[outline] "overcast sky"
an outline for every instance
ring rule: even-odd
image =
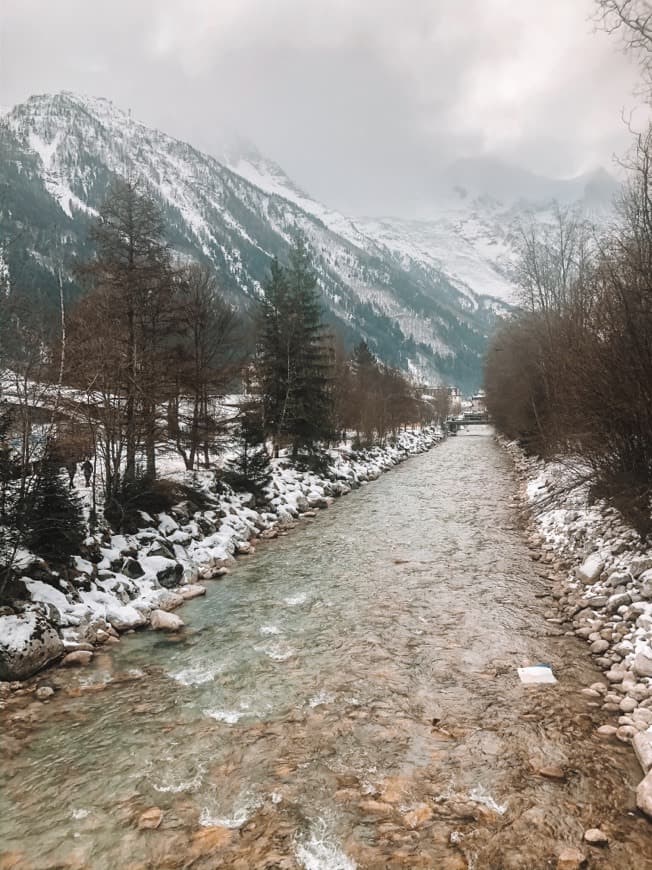
[[[592,0],[110,0],[1,0],[0,5],[0,104],[12,105],[33,94],[67,89],[109,98],[141,120],[211,152],[216,150],[225,130],[240,133],[281,164],[298,183],[324,202],[352,212],[408,211],[418,191],[429,186],[442,167],[459,157],[495,156],[543,174],[569,176],[601,164],[610,167],[613,153],[624,151],[630,138],[620,116],[635,106],[636,69],[619,50],[616,40],[594,30]]]

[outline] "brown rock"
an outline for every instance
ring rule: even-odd
[[[579,870],[586,865],[586,857],[578,848],[565,848],[559,853],[557,864],[556,866],[557,870]]]
[[[363,812],[383,815],[390,815],[393,811],[393,807],[386,803],[374,800],[360,801],[359,807]]]
[[[162,810],[158,807],[151,807],[143,812],[138,819],[138,829],[157,829],[161,823],[163,816]]]
[[[609,737],[615,736],[618,730],[616,726],[610,725],[601,725],[597,730],[597,732],[600,736]]]
[[[608,844],[609,840],[606,834],[600,828],[595,828],[589,829],[584,833],[584,840],[591,845],[603,846]]]
[[[636,790],[636,801],[638,808],[651,818],[652,818],[652,771],[650,771],[639,784]]]
[[[224,848],[230,843],[232,836],[232,830],[223,826],[207,826],[199,829],[192,835],[191,842],[191,852],[194,857],[204,857],[212,855],[216,852]]]
[[[17,851],[0,852],[0,870],[26,870],[29,866],[25,859],[24,853]]]
[[[403,817],[404,824],[410,829],[414,829],[431,820],[433,816],[433,811],[427,804],[420,804],[412,810],[405,814]]]
[[[397,776],[386,779],[382,786],[381,799],[386,802],[394,804],[403,798],[407,789],[408,784],[408,780],[404,777]]]
[[[538,774],[545,778],[562,781],[566,779],[565,771],[558,765],[545,765],[537,769]]]
[[[62,665],[66,667],[74,667],[85,666],[89,664],[93,657],[93,652],[86,650],[76,650],[65,655],[62,661]]]

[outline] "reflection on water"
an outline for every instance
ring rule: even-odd
[[[181,640],[144,632],[125,639],[114,654],[98,654],[92,671],[51,675],[64,686],[52,702],[6,713],[0,724],[11,736],[0,770],[0,868],[289,868],[529,868],[548,868],[564,845],[580,846],[584,829],[600,825],[610,835],[610,846],[590,858],[600,868],[652,868],[652,844],[648,823],[634,813],[631,789],[641,776],[629,748],[599,741],[593,734],[601,716],[577,690],[597,678],[584,646],[546,622],[540,593],[546,589],[516,528],[508,463],[489,437],[460,435],[429,454],[414,459],[337,504],[304,529],[268,545],[183,610],[188,626]],[[516,667],[549,661],[559,680],[558,686],[526,689],[517,681]],[[155,806],[164,813],[158,828],[138,828],[141,814]],[[560,765],[564,779],[547,779],[536,772],[542,765]]]

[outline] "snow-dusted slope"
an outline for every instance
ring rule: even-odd
[[[474,305],[478,296],[488,296],[513,304],[518,292],[512,277],[519,227],[531,220],[547,222],[551,220],[553,201],[566,205],[575,204],[589,215],[602,220],[609,211],[611,199],[617,189],[615,180],[602,170],[567,180],[550,179],[490,161],[475,160],[459,161],[449,168],[445,183],[427,206],[428,219],[409,220],[392,217],[351,219],[313,199],[296,185],[279,166],[249,147],[225,153],[224,160],[231,169],[266,192],[283,197],[320,220],[330,229],[355,245],[371,253],[387,252],[406,270],[422,269],[432,274],[442,275]]]

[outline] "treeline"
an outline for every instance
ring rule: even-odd
[[[558,209],[554,226],[523,231],[519,275],[523,295],[521,312],[499,328],[491,343],[486,360],[485,381],[488,408],[499,430],[520,442],[531,452],[544,456],[563,455],[580,460],[578,470],[588,470],[596,494],[611,498],[645,534],[650,531],[650,495],[652,491],[652,189],[651,185],[652,131],[639,137],[613,227],[600,237],[575,214]]]
[[[317,463],[324,448],[350,434],[358,447],[384,440],[404,426],[427,422],[446,415],[445,403],[425,401],[404,374],[379,362],[363,341],[350,355],[325,326],[314,272],[305,239],[298,234],[288,264],[272,263],[268,281],[251,312],[236,311],[224,296],[211,269],[196,263],[180,262],[165,239],[166,231],[159,207],[135,181],[117,182],[100,212],[91,233],[95,256],[77,267],[76,277],[86,291],[75,305],[65,304],[62,279],[60,315],[54,321],[31,296],[12,286],[0,294],[0,523],[16,547],[25,545],[52,558],[52,552],[27,532],[38,520],[35,496],[49,480],[46,512],[55,518],[44,535],[60,539],[62,553],[79,542],[81,515],[59,472],[65,465],[72,476],[83,461],[92,485],[92,520],[102,510],[115,529],[124,527],[135,510],[147,504],[146,495],[156,491],[161,454],[178,453],[188,470],[219,465],[223,450],[237,447],[225,473],[261,491],[268,475],[269,459],[285,447],[295,462]],[[238,401],[224,400],[230,393],[245,397]]]

